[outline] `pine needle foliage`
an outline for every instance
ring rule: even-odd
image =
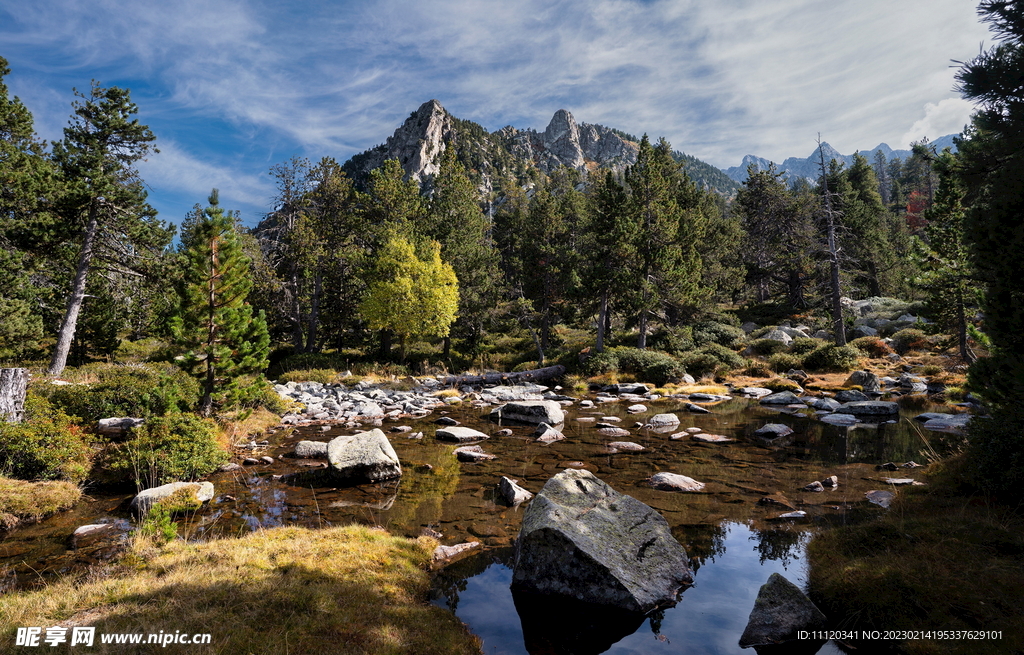
[[[201,381],[202,393],[199,410],[205,417],[211,414],[215,403],[223,410],[246,400],[246,389],[257,389],[260,385],[249,384],[243,389],[241,382],[243,376],[259,375],[266,368],[269,349],[269,339],[264,311],[255,314],[246,300],[252,286],[248,258],[244,255],[231,212],[225,213],[218,205],[218,194],[215,188],[209,199],[210,204],[195,225],[190,246],[185,252],[187,274],[179,310],[170,323],[175,342],[186,352],[181,359],[182,367]]]

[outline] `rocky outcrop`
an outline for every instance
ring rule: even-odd
[[[399,478],[403,474],[398,457],[386,436],[381,430],[376,428],[367,432],[335,438],[328,443],[327,453],[328,459],[328,470],[332,478],[342,484],[355,484],[374,483]]]
[[[623,138],[610,129],[599,125],[578,124],[572,114],[565,109],[557,110],[543,133],[531,129],[519,130],[512,127],[503,128],[498,134],[503,138],[512,154],[519,158],[531,161],[540,169],[549,172],[562,165],[584,172],[589,161],[601,167],[619,171],[636,162],[638,145]]]
[[[98,420],[97,433],[110,436],[121,436],[126,434],[131,429],[141,426],[144,422],[144,418],[122,417],[113,417]]]
[[[512,584],[514,590],[561,596],[642,613],[674,604],[681,589],[693,582],[684,548],[672,537],[667,521],[650,507],[631,497],[620,494],[586,470],[567,469],[549,479],[525,513],[516,546]]]
[[[816,631],[825,629],[827,618],[799,588],[780,574],[774,572],[760,589],[746,627],[739,641],[739,645],[743,648],[774,645],[797,640],[799,631]]]

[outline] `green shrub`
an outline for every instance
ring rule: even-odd
[[[101,418],[120,416],[145,417],[192,410],[200,399],[199,381],[173,366],[150,365],[108,366],[94,369],[94,374],[100,381],[87,385],[50,386],[44,393],[48,393],[50,401],[71,416],[76,416],[86,423],[92,423]]]
[[[714,344],[730,348],[738,347],[746,338],[744,331],[738,327],[714,321],[703,321],[694,325],[692,329],[693,341],[698,347],[702,347]]]
[[[173,481],[195,480],[212,472],[228,459],[228,454],[217,441],[216,423],[209,419],[205,419],[193,414],[174,414],[165,416],[149,418],[143,425],[133,431],[131,438],[124,443],[117,445],[111,459],[110,470],[122,472],[128,479],[133,479],[138,486],[153,486]]]
[[[585,375],[589,377],[617,371],[619,367],[619,361],[615,349],[607,349],[602,352],[592,356],[585,361],[582,368]]]
[[[874,358],[879,358],[884,357],[894,352],[882,339],[872,336],[865,336],[853,340],[849,344],[862,352],[868,356]]]
[[[787,350],[787,345],[781,341],[770,339],[757,339],[750,344],[751,349],[756,355],[767,356]]]
[[[706,376],[714,374],[723,364],[712,354],[701,351],[694,351],[684,355],[681,359],[686,371],[695,378],[699,379]]]
[[[742,372],[745,375],[750,377],[765,378],[772,378],[773,372],[765,362],[753,359],[748,361]]]
[[[641,381],[650,382],[660,386],[670,382],[678,381],[687,372],[682,364],[670,355],[661,352],[625,347],[610,348],[599,354],[591,357],[584,364],[584,371],[587,376],[600,375],[616,371],[631,374]]]
[[[139,527],[139,534],[150,537],[160,544],[165,544],[177,537],[177,527],[171,518],[171,513],[161,502],[157,502],[150,508]]]
[[[647,342],[649,347],[656,350],[663,351],[672,355],[678,356],[695,348],[695,344],[692,335],[692,330],[688,327],[669,327],[665,326],[658,330],[651,335]]]
[[[789,352],[796,355],[805,355],[827,344],[826,340],[808,337],[794,338],[789,347]]]
[[[893,335],[891,345],[901,355],[914,350],[926,349],[929,345],[926,339],[925,333],[921,330],[914,328],[908,328],[898,331]]]
[[[0,420],[0,471],[12,477],[24,479],[65,480],[75,483],[83,481],[91,468],[89,443],[86,437],[68,415],[42,397],[30,392],[26,398],[26,416],[22,423],[7,423]]]
[[[783,373],[791,369],[800,369],[804,364],[804,358],[798,355],[787,353],[777,353],[768,358],[768,364],[772,371]]]
[[[326,369],[345,370],[349,368],[348,356],[337,353],[300,353],[298,354],[290,354],[280,359],[276,366],[283,372],[302,370]]]
[[[255,393],[251,404],[255,407],[262,406],[272,413],[279,415],[285,414],[291,407],[292,401],[284,398],[277,393],[272,384],[263,379],[258,382],[259,386]]]
[[[713,356],[721,363],[723,367],[732,370],[742,368],[745,364],[744,358],[736,352],[725,346],[717,344],[709,344],[697,350],[697,352]]]
[[[808,354],[803,361],[803,366],[807,369],[814,371],[832,371],[839,372],[852,370],[858,366],[858,360],[861,352],[853,346],[838,346],[834,344],[828,344]]]

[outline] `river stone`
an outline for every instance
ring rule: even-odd
[[[144,490],[134,497],[130,504],[130,512],[138,518],[144,517],[154,504],[171,496],[180,490],[188,490],[191,494],[191,499],[198,505],[212,499],[215,493],[213,484],[207,481],[202,482],[174,482]]]
[[[549,425],[545,423],[541,423],[538,427],[534,434],[538,435],[536,441],[547,444],[564,439],[565,437],[563,433]]]
[[[877,375],[868,371],[860,370],[852,373],[844,383],[845,386],[860,386],[864,392],[878,392],[880,389],[880,381]]]
[[[556,401],[544,400],[542,401],[532,401],[510,402],[493,410],[490,414],[491,419],[508,420],[531,424],[537,424],[544,422],[553,425],[564,423],[564,413],[561,406]]]
[[[457,426],[461,424],[455,419],[448,416],[441,416],[433,422],[436,424],[446,426]]]
[[[641,413],[647,411],[647,406],[640,404],[636,404],[628,407],[627,410],[628,413]]]
[[[783,391],[781,392],[771,394],[760,399],[760,404],[775,405],[788,405],[800,402],[799,397],[791,391]]]
[[[144,423],[145,419],[141,418],[125,417],[102,418],[98,422],[97,430],[100,434],[117,436],[126,434],[131,429],[138,427]]]
[[[836,413],[847,414],[851,414],[855,416],[884,416],[898,414],[899,410],[899,406],[897,403],[888,401],[861,401],[845,403],[835,410]]]
[[[820,480],[824,487],[829,488],[836,488],[838,485],[838,476],[833,475]]]
[[[465,446],[457,448],[453,451],[459,461],[466,462],[474,462],[491,460],[496,459],[495,455],[484,452],[480,446]]]
[[[328,442],[328,470],[338,482],[354,484],[373,483],[401,477],[402,471],[398,457],[386,436],[380,429],[375,428],[367,432],[338,437]]]
[[[667,413],[665,414],[658,414],[653,416],[648,419],[648,424],[654,427],[665,426],[672,426],[677,425],[681,422],[675,414]]]
[[[615,427],[606,427],[596,430],[601,434],[605,436],[614,437],[628,436],[630,433],[629,431],[621,428]]]
[[[631,497],[618,493],[587,470],[565,469],[550,479],[525,512],[515,551],[512,584],[513,589],[547,595],[565,596],[586,602],[617,607],[633,612],[646,613],[659,607],[674,605],[682,588],[691,584],[693,580],[685,550],[673,537],[666,520],[650,507]]]
[[[614,450],[620,452],[637,452],[645,450],[643,446],[634,442],[623,442],[612,442],[606,445],[610,450]]]
[[[787,425],[781,424],[768,423],[762,426],[755,431],[754,434],[765,439],[773,439],[786,436],[793,433],[793,429]]]
[[[722,435],[709,434],[701,433],[691,435],[694,441],[709,443],[727,443],[732,442],[735,440]],[[683,434],[690,434],[688,433],[680,433]]]
[[[606,386],[601,390],[615,394],[632,394],[641,395],[647,393],[650,389],[646,384],[638,383],[620,383]]]
[[[809,402],[809,406],[814,409],[832,412],[843,404],[833,398],[817,398]]]
[[[461,443],[478,441],[490,438],[486,434],[468,427],[453,426],[437,429],[434,436],[439,440],[457,442]]]
[[[686,403],[684,406],[686,410],[692,413],[710,414],[712,412],[705,408],[700,406],[693,403]]]
[[[846,403],[866,401],[870,399],[868,396],[862,392],[857,390],[840,390],[835,395],[835,400],[841,403]]]
[[[774,572],[760,589],[739,644],[743,648],[773,645],[798,639],[798,633],[802,631],[819,631],[825,629],[827,618],[799,588],[780,574]]]
[[[675,491],[696,492],[701,491],[705,488],[705,484],[683,475],[666,472],[660,472],[655,474],[646,481],[652,487],[656,489],[668,491]]]
[[[517,484],[517,481],[504,476],[502,476],[497,485],[497,493],[504,499],[506,503],[512,506],[518,505],[533,498],[534,494]]]
[[[881,490],[873,490],[865,493],[865,496],[869,502],[880,506],[884,508],[888,508],[896,494],[889,491]]]
[[[740,395],[748,397],[759,398],[767,396],[773,393],[770,389],[757,387],[744,387],[739,390]]]
[[[821,417],[820,420],[825,423],[838,426],[850,426],[855,425],[859,422],[857,418],[851,414],[833,413]]]
[[[936,418],[930,419],[924,422],[923,427],[928,430],[935,431],[960,432],[964,430],[967,424],[971,419],[971,414],[959,414],[952,415],[947,418]]]
[[[435,564],[438,564],[449,561],[453,558],[480,546],[482,544],[477,541],[472,541],[448,546],[440,545],[433,551],[432,559]]]
[[[327,453],[328,442],[317,442],[304,440],[297,443],[295,447],[294,453],[296,457],[305,459],[309,458],[326,457]]]

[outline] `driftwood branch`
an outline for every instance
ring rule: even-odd
[[[510,384],[545,381],[559,378],[565,374],[565,367],[560,364],[548,367],[520,372],[506,373],[500,372],[486,373],[482,375],[467,375],[450,376],[439,381],[443,384],[449,386],[495,384]]]

